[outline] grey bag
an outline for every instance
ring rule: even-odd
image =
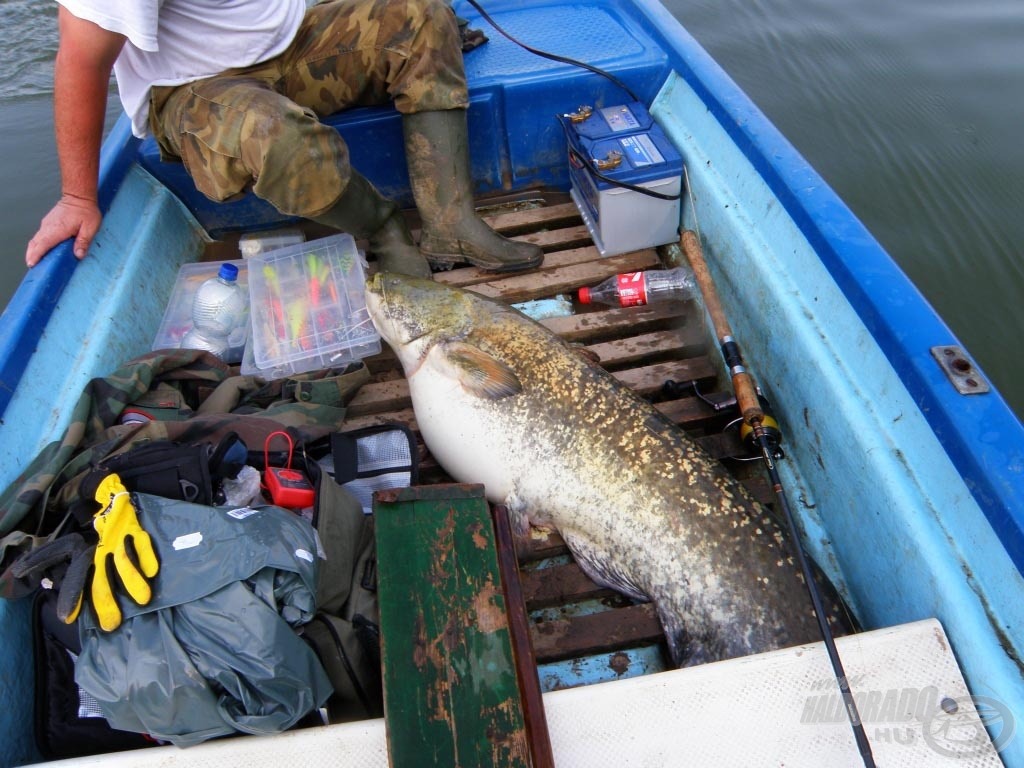
[[[302,628],[301,635],[315,651],[332,683],[334,692],[327,703],[328,720],[332,723],[383,716],[383,705],[379,647],[379,617],[376,589],[376,557],[373,518],[364,514],[360,502],[349,492],[312,464],[310,468],[317,490],[315,523],[326,557],[321,563],[318,590],[319,614]]]
[[[104,715],[114,728],[139,732],[182,746],[233,733],[269,734],[285,730],[328,699],[333,688],[315,654],[293,629],[309,621],[315,613],[320,545],[310,523],[279,507],[209,507],[142,494],[132,494],[141,524],[150,534],[160,562],[160,573],[152,580],[153,598],[146,607],[121,600],[122,626],[110,633],[100,630],[89,610],[79,616],[82,651],[76,664],[76,683],[97,700]]]
[[[379,614],[376,589],[376,554],[373,518],[371,512],[373,491],[408,486],[416,482],[418,463],[417,445],[411,430],[401,424],[383,424],[329,436],[329,440],[302,447],[305,468],[316,488],[314,523],[326,554],[319,571],[317,616],[300,630],[303,638],[314,648],[335,689],[327,704],[328,719],[332,723],[383,716],[383,695],[380,668]]]

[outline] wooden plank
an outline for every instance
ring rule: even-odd
[[[521,575],[523,598],[529,611],[603,597],[613,594],[612,590],[598,585],[589,578],[576,563],[572,563],[522,571]]]
[[[567,342],[588,344],[627,339],[634,335],[664,331],[670,331],[678,335],[680,350],[685,356],[694,356],[706,352],[706,338],[704,329],[697,323],[687,322],[686,313],[692,310],[692,305],[682,302],[664,302],[652,306],[611,309],[602,311],[586,312],[566,317],[543,318],[540,323]],[[364,360],[372,375],[378,375],[388,371],[399,371],[400,367],[396,356],[389,346],[383,343],[381,352]]]
[[[510,239],[534,244],[541,247],[545,252],[589,245],[592,243],[590,233],[583,224],[554,229],[534,231],[518,235],[513,235]]]
[[[689,430],[695,430],[703,428],[710,424],[730,417],[714,410],[699,398],[684,398],[654,404],[656,408],[683,428]],[[408,406],[396,410],[368,411],[358,415],[349,414],[346,418],[345,429],[350,430],[391,422],[404,424],[418,434],[418,428],[412,408]]]
[[[591,246],[592,242],[589,232],[583,224],[570,224],[550,229],[537,229],[522,227],[525,231],[519,234],[512,234],[509,239],[530,243],[541,247],[546,253],[556,251]],[[413,229],[412,233],[415,238],[419,236],[418,230]],[[438,274],[445,275],[444,271],[434,275],[436,280]]]
[[[486,208],[478,211],[483,221],[493,229],[507,237],[514,237],[546,230],[561,230],[562,234],[554,238],[551,242],[555,247],[561,241],[582,243],[579,229],[581,225],[581,216],[576,205],[570,202],[551,205],[544,205],[517,210],[486,213]],[[414,211],[404,211],[405,217],[414,239],[418,240],[421,233],[421,223]],[[360,240],[359,245],[364,246],[364,242]]]
[[[685,322],[681,316],[688,304],[668,302],[650,307],[636,307],[610,310],[566,317],[546,318],[539,322],[568,343],[589,345],[591,350],[604,362],[615,359],[619,365],[629,362],[624,354],[610,355],[597,345],[608,343],[624,348],[628,345],[650,343],[652,339],[636,338],[665,331],[664,339],[676,336],[676,353],[685,356],[696,356],[706,351],[704,331],[698,325]],[[371,372],[380,379],[388,371],[400,372],[400,366],[394,352],[384,344],[383,350],[365,361]]]
[[[521,582],[512,529],[507,509],[499,505],[493,509],[495,535],[499,567],[505,594],[517,676],[522,697],[522,705],[532,761],[534,768],[554,768],[554,760],[544,711],[544,707]]]
[[[382,666],[389,761],[392,767],[442,765],[463,768],[513,766],[527,768],[531,761],[490,514],[481,486],[434,486],[410,488],[376,495],[374,505],[377,541]]]
[[[555,529],[531,528],[526,536],[517,536],[515,541],[517,555],[521,563],[528,563],[568,554],[568,549],[563,540]]]
[[[654,607],[650,604],[639,604],[593,614],[542,622],[534,625],[533,645],[539,663],[576,658],[659,642],[663,639],[663,632]]]
[[[395,410],[391,410],[373,413],[368,411],[360,415],[352,415],[350,410],[346,415],[344,426],[346,431],[387,423],[398,423],[407,426],[418,434],[418,427],[416,423],[414,413],[411,407],[406,407]]]
[[[691,304],[673,301],[638,307],[606,309],[590,312],[584,312],[570,316],[545,319],[541,323],[565,340],[572,342],[589,342],[666,328],[679,328],[683,323],[682,316],[693,308]]]
[[[712,381],[716,375],[716,370],[707,358],[702,357],[685,360],[672,361],[613,372],[614,376],[621,382],[643,396],[649,396],[660,391],[666,380],[685,381]]]
[[[562,228],[566,226],[579,224],[581,217],[579,211],[573,202],[545,206],[518,211],[507,212],[482,216],[483,220],[492,228],[504,235],[508,236],[536,230],[542,228]]]
[[[584,246],[546,253],[542,264],[538,268],[517,274],[542,275],[552,270],[601,260],[600,255],[595,246]],[[448,285],[471,288],[476,284],[490,282],[501,278],[501,275],[476,267],[468,266],[447,271],[435,273],[434,280]],[[643,258],[657,257],[653,248],[637,252],[643,254]]]
[[[645,313],[637,316],[637,322],[631,323],[628,315],[613,312],[600,313],[598,322],[588,325],[574,325],[560,322],[573,317],[548,317],[542,323],[565,341],[574,344],[593,342],[586,347],[599,357],[603,365],[623,366],[642,359],[671,353],[674,356],[694,356],[705,351],[705,337],[702,330],[694,326],[675,324],[670,328],[665,328],[663,321],[676,315],[667,313]],[[379,376],[388,371],[400,372],[398,359],[388,347],[366,360],[372,374]]]
[[[726,414],[713,410],[711,406],[698,398],[691,397],[657,403],[655,407],[674,422],[685,429],[692,430],[701,429],[716,421],[722,421],[730,417]],[[737,414],[733,410],[731,414]]]
[[[499,299],[507,303],[515,303],[570,292],[580,286],[595,284],[615,274],[647,269],[659,263],[656,251],[648,249],[600,260],[520,273],[472,286],[473,291],[483,296]]]
[[[688,354],[696,354],[695,350],[696,340],[692,334],[684,336],[679,330],[665,330],[645,333],[586,346],[587,351],[597,356],[603,365],[609,365],[611,360],[618,366],[635,364],[669,356],[684,356]],[[687,340],[692,340],[694,344],[687,344]]]
[[[741,457],[746,457],[747,453],[738,434],[738,430],[733,430],[701,437],[699,441],[703,448],[714,458],[719,459]]]
[[[621,382],[644,395],[650,395],[660,390],[666,380],[687,381],[708,381],[715,377],[716,371],[707,358],[702,357],[656,364],[611,372]],[[346,412],[350,421],[357,417],[403,409],[410,407],[411,401],[407,380],[403,378],[377,382],[370,382],[362,386],[348,405]],[[614,362],[613,358],[602,363],[610,364]]]
[[[623,368],[645,360],[650,361],[654,358],[681,357],[692,359],[708,359],[698,356],[697,335],[683,329],[674,329],[670,331],[654,331],[648,334],[639,334],[621,339],[614,339],[581,346],[599,360],[602,368]],[[375,360],[372,369],[378,376],[378,382],[371,381],[360,388],[372,392],[378,387],[392,394],[374,394],[371,398],[377,400],[402,395],[393,387],[398,378],[381,376],[388,371],[399,372],[398,359],[391,354],[388,358],[381,357]],[[702,375],[697,378],[708,378]]]
[[[411,406],[408,383],[405,378],[363,384],[346,408],[346,414],[350,417],[356,417],[369,414],[377,414],[407,408]]]

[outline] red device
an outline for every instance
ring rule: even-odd
[[[276,431],[267,436],[264,447],[265,470],[264,482],[274,504],[291,509],[300,509],[313,506],[315,495],[313,486],[303,472],[291,467],[294,446],[291,436],[283,431]],[[272,440],[277,435],[283,436],[288,441],[288,451],[287,466],[283,468],[269,466],[269,447]]]

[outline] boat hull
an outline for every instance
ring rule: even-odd
[[[1014,712],[1024,712],[1024,599],[1024,512],[1024,429],[997,391],[963,396],[931,357],[931,348],[962,346],[909,280],[831,189],[664,8],[653,0],[601,0],[583,5],[547,0],[523,3],[495,0],[486,4],[495,19],[537,47],[573,56],[613,71],[646,103],[684,158],[690,190],[683,204],[683,226],[699,230],[722,301],[754,375],[772,403],[785,433],[787,459],[778,464],[810,549],[869,629],[935,617],[941,621],[973,694],[998,700]],[[160,162],[154,143],[130,140],[123,120],[105,143],[102,183],[106,219],[89,257],[79,264],[63,244],[31,272],[0,319],[0,483],[7,487],[43,446],[61,435],[84,383],[149,349],[180,264],[194,260],[208,238],[279,225],[284,219],[251,197],[228,206],[208,203],[191,185],[180,166]],[[573,110],[584,100],[605,106],[630,100],[618,87],[589,72],[538,59],[493,33],[490,42],[465,57],[471,88],[470,124],[472,165],[479,195],[542,188],[569,191],[564,133],[552,115]],[[28,606],[0,601],[0,640],[5,650],[0,698],[10,714],[0,724],[0,765],[15,765],[32,759]],[[400,118],[392,109],[355,110],[330,120],[350,143],[354,163],[383,191],[406,204],[411,200],[402,159]],[[1001,755],[1007,765],[1024,766],[1024,738],[1007,743]],[[455,8],[475,26],[487,26],[465,2]]]

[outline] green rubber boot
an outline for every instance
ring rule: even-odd
[[[396,272],[412,276],[430,278],[432,274],[429,264],[415,244],[397,205],[380,194],[367,179],[353,170],[348,184],[340,197],[331,208],[313,220],[368,241],[369,251],[376,257],[380,271]]]
[[[402,115],[407,163],[413,195],[422,220],[420,249],[431,262],[442,264],[468,262],[483,269],[500,272],[525,269],[537,266],[543,261],[544,254],[540,246],[506,239],[487,226],[475,213],[465,110],[454,109]]]

